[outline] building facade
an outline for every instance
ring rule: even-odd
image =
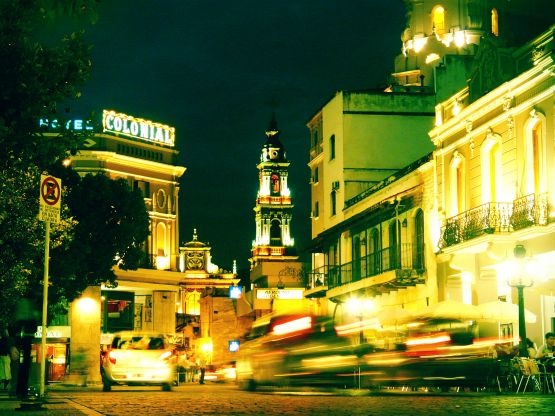
[[[175,128],[110,110],[104,110],[101,131],[96,131],[72,159],[72,168],[81,175],[103,173],[114,179],[124,179],[130,187],[142,191],[150,222],[150,233],[144,247],[147,260],[138,270],[121,270],[116,267],[117,285],[87,288],[82,297],[73,302],[70,312],[71,320],[71,360],[74,354],[85,354],[89,359],[89,382],[100,382],[98,349],[102,345],[109,344],[113,333],[121,330],[154,331],[169,335],[177,345],[181,345],[188,353],[204,353],[208,362],[226,360],[217,356],[220,344],[227,345],[229,340],[221,338],[210,327],[209,311],[203,316],[202,299],[215,290],[228,293],[230,288],[240,281],[235,274],[221,269],[211,261],[210,246],[200,241],[195,229],[192,240],[181,246],[179,236],[179,180],[186,169],[178,164],[178,153],[175,147]],[[233,340],[243,332],[232,335]]]
[[[531,286],[525,291],[526,305],[537,317],[537,322],[528,322],[528,336],[537,343],[542,343],[543,333],[553,330],[555,323],[554,296],[554,226],[553,221],[555,152],[553,146],[555,129],[553,125],[555,84],[554,80],[553,42],[554,26],[519,49],[511,51],[511,65],[506,65],[504,72],[514,74],[512,78],[488,92],[483,90],[484,84],[476,80],[487,76],[483,72],[489,70],[482,60],[490,59],[483,55],[476,57],[476,71],[466,87],[436,107],[436,127],[428,133],[436,146],[434,158],[438,213],[443,225],[438,236],[438,286],[440,297],[460,300],[467,303],[480,304],[501,299],[516,303],[516,292],[511,286]],[[513,253],[516,246],[526,249],[525,259],[516,259]],[[508,327],[507,332],[517,334],[516,328]],[[461,111],[452,112],[456,101]]]
[[[540,318],[530,331],[535,343],[541,343],[541,333],[554,329],[552,287],[544,271],[552,269],[550,236],[549,178],[553,129],[553,90],[552,29],[522,47],[523,43],[551,22],[540,12],[548,7],[531,10],[527,2],[461,1],[424,1],[407,1],[407,26],[402,36],[402,53],[396,58],[389,88],[381,92],[340,92],[309,120],[312,199],[312,263],[311,286],[304,294],[310,298],[323,296],[339,322],[367,321],[385,309],[417,311],[447,299],[476,305],[499,299],[515,302],[515,291],[508,286],[506,272],[515,246],[522,247],[540,263],[544,279],[527,290],[533,298],[525,304]],[[372,337],[374,324],[364,327],[360,340]],[[435,106],[435,119],[429,118],[430,106]]]

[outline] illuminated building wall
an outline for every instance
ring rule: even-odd
[[[450,0],[441,1],[433,0],[411,0],[406,2],[407,14],[406,27],[402,34],[402,53],[396,56],[390,91],[415,91],[423,89],[436,92],[440,102],[459,90],[469,77],[472,68],[473,56],[476,52],[477,46],[484,42],[488,45],[520,45],[527,41],[552,22],[551,17],[543,11],[554,8],[550,0],[536,0],[532,8],[529,1],[521,0],[510,1]],[[502,72],[497,70],[496,77],[503,76]]]
[[[505,63],[504,71],[515,73],[513,78],[488,91],[490,85],[486,80],[490,70],[491,58],[478,54],[475,64],[476,71],[466,87],[436,107],[437,125],[429,134],[437,149],[434,153],[438,213],[442,224],[437,256],[441,297],[479,304],[502,298],[514,303],[516,299],[507,283],[510,272],[504,265],[513,260],[513,248],[518,244],[524,245],[529,256],[539,264],[533,287],[526,290],[526,307],[540,317],[537,324],[529,323],[529,337],[541,344],[542,333],[552,329],[553,311],[545,307],[553,303],[555,251],[555,224],[553,220],[555,156],[553,148],[554,85],[553,76],[553,27],[517,50],[511,50],[511,63]],[[472,100],[475,95],[482,98]],[[460,107],[454,112],[455,104]]]
[[[72,168],[83,175],[102,171],[114,179],[125,179],[133,189],[138,189],[143,193],[145,204],[149,213],[151,232],[145,249],[152,267],[161,270],[176,270],[179,255],[178,248],[179,240],[178,217],[179,203],[178,199],[179,189],[179,180],[186,168],[176,165],[178,153],[174,146],[175,132],[172,127],[111,111],[104,110],[102,132],[97,133],[86,143],[88,147],[80,150],[72,159]]]
[[[145,245],[148,261],[136,270],[116,270],[118,287],[102,287],[97,296],[98,329],[103,333],[102,337],[87,337],[90,350],[98,351],[98,344],[110,342],[109,334],[121,330],[154,331],[176,335],[176,343],[182,343],[194,351],[197,346],[201,297],[206,295],[205,288],[210,287],[227,289],[239,281],[234,274],[222,270],[212,263],[209,246],[198,240],[196,230],[193,234],[193,240],[179,247],[179,180],[185,171],[184,167],[178,165],[178,153],[175,147],[175,131],[173,127],[105,109],[103,113],[102,129],[86,140],[84,147],[72,159],[72,168],[80,174],[103,172],[113,179],[124,178],[131,187],[141,190],[150,219],[150,234]],[[73,334],[89,330],[82,326],[78,318],[72,321]],[[75,121],[71,127],[81,129],[89,129],[91,124]],[[72,348],[80,348],[81,337],[72,337]],[[98,365],[90,367],[90,375],[98,376]],[[53,122],[41,121],[41,124],[49,125]]]

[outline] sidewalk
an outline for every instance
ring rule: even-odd
[[[7,391],[0,390],[0,415],[4,416],[13,415],[36,416],[40,415],[79,416],[88,415],[86,416],[99,415],[99,413],[83,407],[63,397],[63,392],[72,391],[99,390],[99,387],[83,387],[55,385],[49,385],[47,390],[46,399],[42,404],[38,401],[30,399],[23,401],[14,396],[10,396]]]

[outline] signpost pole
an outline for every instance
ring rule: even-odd
[[[43,285],[43,294],[42,317],[42,327],[41,350],[40,385],[40,398],[44,397],[45,390],[46,368],[46,349],[47,327],[47,314],[48,296],[49,274],[49,253],[50,231],[50,221],[46,221],[45,244],[44,270]]]
[[[40,367],[40,384],[39,397],[43,398],[45,393],[46,371],[47,353],[46,349],[47,331],[47,315],[48,297],[49,275],[49,255],[50,233],[50,227],[51,223],[58,224],[60,221],[61,191],[61,179],[46,175],[41,175],[39,205],[39,220],[45,221],[45,247],[44,266],[43,289],[42,322],[42,327]]]

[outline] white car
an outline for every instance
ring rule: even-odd
[[[176,376],[176,357],[173,353],[167,338],[162,334],[156,333],[140,333],[128,331],[115,334],[111,345],[104,355],[102,361],[101,373],[103,382],[103,391],[110,391],[113,384],[140,385],[161,385],[163,391],[170,391]]]

